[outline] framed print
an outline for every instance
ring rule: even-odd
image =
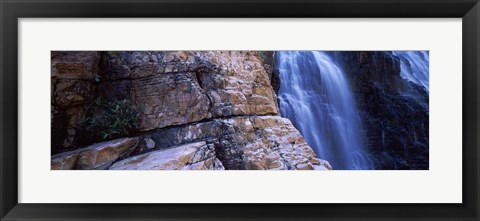
[[[289,219],[330,220],[388,219],[395,220],[433,219],[478,220],[479,197],[478,192],[479,155],[478,148],[479,4],[477,0],[457,1],[300,1],[281,0],[252,2],[222,1],[47,1],[2,1],[1,114],[1,220],[56,219],[125,219],[129,220],[208,219]]]

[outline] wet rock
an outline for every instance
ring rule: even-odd
[[[337,55],[343,63],[345,70],[348,74],[355,95],[362,119],[366,119],[363,123],[371,157],[376,169],[428,169],[429,162],[428,137],[429,132],[428,93],[422,88],[403,79],[400,75],[400,60],[390,52],[355,52],[342,52]]]
[[[274,69],[272,72],[271,79],[270,77],[272,87],[276,94],[280,93],[279,92],[280,86],[280,71],[278,69]]]

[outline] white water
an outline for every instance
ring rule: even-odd
[[[362,128],[354,100],[347,81],[342,70],[334,59],[325,52],[307,51],[281,51],[276,53],[276,66],[279,70],[281,83],[279,94],[281,113],[283,117],[289,118],[304,137],[306,141],[314,150],[320,158],[328,160],[334,169],[373,169],[373,164],[364,154],[363,140],[361,136]]]
[[[394,51],[392,54],[400,58],[401,77],[418,85],[423,87],[429,93],[429,51]]]

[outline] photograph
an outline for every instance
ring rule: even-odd
[[[429,50],[357,51],[280,50],[276,51],[51,51],[51,170],[325,170],[429,170]]]
[[[359,221],[374,220],[419,221],[446,220],[480,221],[480,129],[480,0],[373,0],[270,0],[266,1],[150,0],[93,1],[89,0],[0,0],[0,73],[0,181],[0,221],[55,220],[180,220],[201,221],[278,220]]]

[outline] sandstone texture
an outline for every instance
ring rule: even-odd
[[[96,88],[95,79],[99,71],[100,52],[86,52],[76,51],[72,52],[66,51],[55,51],[51,53],[51,104],[52,152],[57,153],[75,147],[76,137],[77,133],[76,126],[85,109],[84,107],[90,103],[95,99],[95,92]]]
[[[242,170],[249,169],[331,169],[331,166],[325,161],[318,159],[310,146],[307,145],[301,135],[288,119],[277,116],[251,116],[249,117],[237,117],[217,119],[210,121],[197,123],[189,125],[162,129],[152,132],[148,135],[156,144],[156,149],[164,149],[172,146],[199,141],[205,141],[214,145],[216,149],[216,156],[222,163],[226,169]]]
[[[154,151],[128,158],[117,162],[108,169],[112,170],[193,170],[223,170],[224,168],[220,161],[215,156],[215,149],[212,144],[208,144],[204,142],[191,143],[167,149]]]
[[[180,125],[216,117],[243,115],[252,115],[277,114],[278,110],[274,93],[270,83],[269,77],[262,64],[255,52],[228,52],[216,51],[212,52],[123,52],[116,54],[108,54],[106,60],[106,70],[111,70],[104,73],[103,78],[115,80],[102,83],[100,87],[102,96],[108,99],[129,99],[145,105],[145,111],[142,117],[141,130],[145,131],[173,125]]]
[[[115,140],[99,143],[83,148],[68,152],[66,152],[52,156],[51,170],[62,170],[79,169],[83,170],[100,169],[106,169],[114,162],[122,157],[126,156],[134,150],[138,144],[140,138],[124,138]]]
[[[276,94],[272,86],[272,81],[279,86],[278,73],[273,73],[273,52],[260,54],[256,52],[238,51],[129,51],[125,52],[52,52],[52,154],[52,169],[119,169],[134,170],[139,169],[198,170],[202,169],[217,170],[225,169],[230,170],[270,169],[275,170],[300,169],[331,170],[331,166],[325,161],[318,158],[289,120],[279,116],[279,112]],[[108,101],[117,100],[128,100],[142,107],[139,126],[128,141],[123,140],[121,146],[116,140],[85,147],[78,137],[78,122],[92,103],[98,96]]]
[[[288,119],[277,116],[254,116],[252,117],[236,117],[224,119],[217,119],[210,121],[158,130],[148,134],[146,139],[151,140],[155,143],[154,151],[144,150],[145,153],[115,163],[110,169],[186,169],[200,166],[212,169],[216,165],[222,165],[221,168],[233,170],[285,170],[289,169],[324,170],[332,169],[328,162],[317,158],[314,152],[305,142],[303,138]],[[199,160],[190,160],[199,151],[203,151],[200,158],[202,163],[198,164]],[[221,164],[213,163],[220,160]]]

